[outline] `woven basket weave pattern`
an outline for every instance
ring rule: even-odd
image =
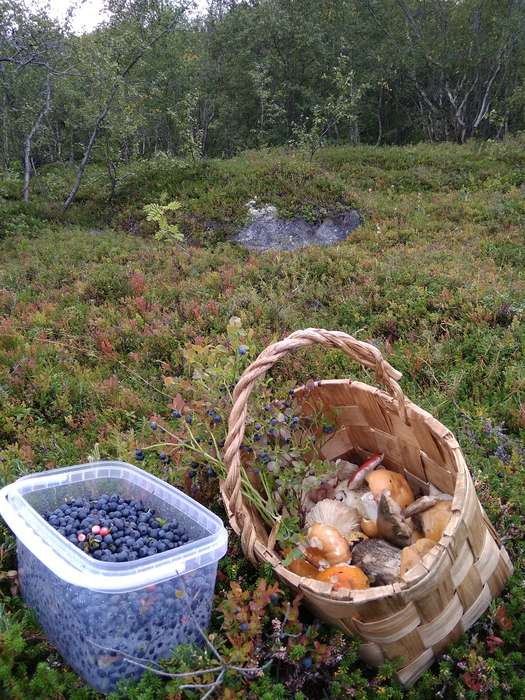
[[[235,390],[224,454],[228,475],[221,488],[231,525],[240,536],[243,549],[249,560],[270,563],[280,578],[294,589],[302,591],[306,602],[321,618],[362,639],[361,656],[369,664],[379,665],[386,659],[400,659],[399,680],[409,687],[433,662],[440,653],[474,623],[503,588],[512,571],[512,564],[479,502],[474,485],[460,448],[451,432],[428,413],[406,399],[397,382],[402,376],[384,360],[378,349],[341,332],[308,329],[294,333],[284,340],[268,347],[243,374]],[[317,382],[315,387],[297,391],[305,412],[320,411],[336,424],[336,430],[321,447],[324,459],[334,460],[353,450],[385,453],[384,466],[405,475],[416,494],[427,494],[430,484],[453,496],[451,518],[439,543],[422,559],[422,564],[410,569],[398,583],[358,591],[332,590],[331,584],[299,577],[284,567],[258,514],[242,499],[240,473],[240,446],[243,440],[248,398],[256,381],[284,355],[312,343],[340,349],[364,366],[375,370],[377,380],[385,386],[387,392],[357,381],[335,380]]]

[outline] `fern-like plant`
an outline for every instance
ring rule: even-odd
[[[161,241],[180,242],[185,239],[178,225],[169,223],[167,213],[176,211],[182,207],[179,201],[172,201],[166,204],[158,203],[151,203],[144,206],[143,211],[145,212],[147,221],[158,224],[158,230],[154,236],[155,240]]]

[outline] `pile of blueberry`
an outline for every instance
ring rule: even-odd
[[[167,520],[157,516],[155,510],[147,507],[141,502],[115,494],[109,495],[104,494],[95,498],[77,498],[67,501],[53,511],[47,511],[42,514],[46,521],[60,533],[78,547],[94,558],[104,562],[129,562],[179,547],[189,541],[189,537],[184,528],[176,519]]]
[[[211,612],[217,565],[212,563],[180,576],[135,590],[110,593],[99,592],[67,583],[40,562],[38,558],[19,542],[18,547],[18,569],[22,592],[26,603],[35,609],[47,637],[57,647],[68,663],[96,689],[105,693],[112,692],[121,680],[136,678],[145,670],[129,659],[147,664],[169,657],[179,644],[203,644],[202,635],[199,629],[207,629]]]

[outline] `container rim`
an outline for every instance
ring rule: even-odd
[[[26,475],[0,490],[0,514],[18,539],[51,571],[70,584],[98,591],[115,593],[133,590],[190,572],[217,561],[225,554],[227,547],[227,532],[220,518],[180,490],[155,476],[131,464],[114,460],[96,462],[67,467]],[[112,478],[140,484],[144,489],[182,511],[197,522],[209,534],[175,549],[130,562],[102,562],[89,556],[55,530],[29,503],[24,496],[29,493],[104,478]]]

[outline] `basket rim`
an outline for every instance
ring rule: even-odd
[[[436,577],[442,567],[436,565],[447,557],[459,525],[463,521],[468,500],[467,493],[475,488],[462,451],[453,433],[430,413],[405,397],[407,410],[415,411],[427,419],[431,419],[433,426],[440,429],[439,439],[449,443],[457,471],[451,510],[451,516],[443,535],[425,558],[425,566],[413,567],[418,569],[412,580],[401,580],[388,585],[376,586],[361,590],[342,589],[334,591],[331,584],[296,575],[284,566],[281,558],[275,551],[269,549],[257,536],[253,544],[253,549],[261,563],[269,563],[279,578],[292,587],[319,601],[359,604],[389,597],[428,584],[432,577]],[[351,385],[380,396],[386,407],[397,413],[397,409],[394,398],[384,390],[361,381],[346,378],[321,380],[315,381],[315,387],[329,385]],[[230,524],[238,536],[242,531],[235,515],[230,509],[228,499],[224,489],[224,481],[220,481],[220,489]],[[294,393],[305,390],[306,384],[295,388]],[[431,424],[430,429],[434,432]]]

